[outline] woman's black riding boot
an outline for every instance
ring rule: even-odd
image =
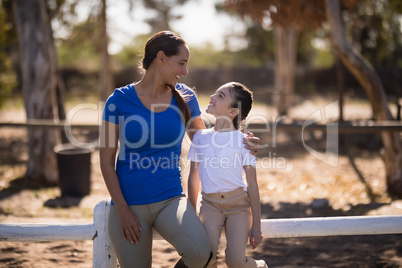
[[[181,258],[176,264],[174,267],[175,268],[187,268],[189,267],[185,265],[183,259]],[[203,267],[206,267],[209,263],[212,258],[213,254],[211,251],[210,256],[205,266]]]
[[[175,268],[188,268],[184,263],[183,259],[181,258],[176,264],[174,267]]]

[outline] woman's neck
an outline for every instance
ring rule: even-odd
[[[136,91],[147,95],[152,98],[155,98],[162,93],[165,93],[170,90],[166,85],[166,84],[160,82],[156,79],[154,75],[151,74],[147,71],[144,76],[140,81],[135,84]]]
[[[234,126],[233,123],[232,119],[228,117],[224,117],[226,118],[216,118],[216,121],[214,126],[214,130],[218,132],[225,132],[237,130]]]

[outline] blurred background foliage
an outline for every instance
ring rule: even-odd
[[[370,103],[372,110],[371,118],[394,120],[388,106],[393,105],[400,121],[402,90],[402,0],[227,0],[127,0],[0,0],[0,106],[8,99],[24,99],[26,114],[38,111],[34,118],[48,119],[47,115],[52,115],[54,119],[65,119],[65,101],[74,100],[79,103],[86,101],[101,102],[109,96],[113,89],[140,80],[142,71],[139,65],[146,41],[155,33],[162,30],[171,30],[181,34],[174,26],[186,15],[196,17],[195,23],[202,24],[206,33],[214,27],[224,27],[223,45],[218,48],[211,43],[190,44],[189,74],[181,78],[181,82],[195,88],[202,99],[227,81],[240,81],[253,91],[257,103],[276,108],[278,115],[287,115],[290,107],[314,101],[317,96],[328,101],[338,100],[342,105],[345,98],[361,98]],[[402,197],[401,178],[401,149],[399,137],[387,131],[380,136],[384,144],[383,157],[386,168],[387,187]],[[45,154],[37,154],[41,149],[31,146],[28,166],[37,168],[28,169],[26,176],[41,180],[45,175],[48,182],[54,181],[52,176],[55,166],[46,165],[46,175],[39,164],[46,163]],[[214,21],[197,17],[197,4],[193,10],[179,9],[188,3],[193,4],[197,2],[213,6],[219,15],[234,19],[231,25],[220,25]],[[126,16],[130,19],[125,24],[133,28],[143,30],[110,55],[110,47],[121,39],[112,34],[117,32],[124,33],[124,29],[110,27],[118,16]],[[47,154],[57,141],[33,132],[28,136],[29,144],[38,144]],[[117,3],[125,3],[125,7],[111,17],[107,8]],[[142,13],[139,20],[133,19],[138,9]],[[25,42],[18,42],[15,22],[18,22],[18,36]],[[20,57],[20,50],[25,52],[25,58]],[[187,27],[192,28],[194,24],[188,23]],[[55,98],[48,98],[54,92]]]
[[[190,74],[182,80],[192,86],[196,86],[199,91],[214,90],[216,86],[226,81],[240,78],[253,89],[268,92],[272,89],[275,57],[273,27],[269,23],[259,24],[246,18],[243,22],[246,30],[239,36],[227,36],[225,47],[219,50],[209,43],[205,43],[190,47],[192,57],[189,64]],[[386,91],[390,94],[402,94],[394,91],[401,86],[402,52],[402,5],[400,0],[360,0],[351,8],[343,6],[343,16],[347,32],[354,45],[374,66],[383,80]],[[101,58],[99,44],[99,1],[89,1],[90,9],[84,20],[77,20],[77,10],[80,0],[46,0],[54,31],[61,30],[66,33],[55,40],[60,71],[68,93],[87,94],[96,93],[101,65]],[[297,41],[297,51],[296,94],[313,94],[321,91],[322,87],[333,87],[336,82],[333,73],[336,66],[337,58],[328,43],[327,38],[328,33],[325,25],[314,30],[301,29]],[[193,0],[173,0],[169,1],[149,0],[126,0],[131,5],[127,13],[141,3],[151,15],[145,22],[151,27],[149,33],[133,36],[132,42],[121,49],[118,53],[111,55],[116,87],[138,80],[141,76],[139,64],[145,42],[156,31],[167,29],[173,30],[171,22],[181,19],[182,15],[175,12],[175,8]],[[12,0],[0,0],[0,99],[3,100],[8,96],[20,93],[19,72],[18,41],[16,36],[12,10]],[[352,76],[346,75],[346,88],[359,93],[359,86]],[[240,16],[234,12],[222,9],[222,1],[217,0],[214,6],[217,10],[230,16]],[[230,43],[233,38],[241,40],[244,45],[234,51]]]
[[[1,3],[0,8],[0,107],[4,102],[4,96],[10,94],[14,91],[16,91],[17,85],[17,68],[13,68],[13,63],[17,61],[13,58],[18,48],[17,45],[17,39],[15,31],[13,25],[12,19],[7,11],[11,9],[11,2]]]

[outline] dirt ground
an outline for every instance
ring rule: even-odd
[[[339,154],[328,155],[324,162],[316,158],[306,150],[306,144],[318,151],[325,152],[325,137],[318,133],[308,134],[302,142],[299,134],[291,133],[276,133],[275,137],[270,133],[256,133],[261,139],[262,143],[270,145],[260,150],[258,161],[258,176],[262,205],[262,218],[289,218],[374,215],[402,215],[402,200],[391,199],[386,192],[384,166],[380,154],[381,143],[378,135],[348,134],[340,138]],[[110,198],[100,173],[98,151],[93,152],[91,162],[91,193],[81,199],[60,199],[60,189],[56,187],[40,187],[23,177],[26,170],[27,150],[26,130],[22,128],[0,128],[0,223],[14,223],[27,222],[32,223],[71,222],[92,223],[93,209],[98,202]],[[402,235],[370,235],[366,236],[350,236],[310,238],[286,238],[264,239],[263,243],[255,250],[248,249],[247,254],[255,258],[264,259],[270,267],[402,267]],[[0,267],[92,267],[92,241],[30,242],[0,242]],[[173,267],[179,256],[171,245],[162,240],[155,240],[153,250],[153,268]],[[24,115],[17,111],[8,110],[0,113],[0,120],[24,121]],[[362,119],[371,117],[367,107],[358,107],[354,110],[345,112],[346,116],[357,116]],[[291,113],[305,117],[312,112],[311,103],[304,103]],[[187,163],[183,161],[183,177],[186,179]],[[254,113],[269,113],[273,111],[261,108]],[[224,241],[222,240],[220,254],[224,254]],[[92,135],[82,130],[78,135]],[[219,267],[226,267],[220,257]],[[183,154],[188,150],[184,144]]]

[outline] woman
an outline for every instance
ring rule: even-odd
[[[146,72],[140,81],[118,89],[108,98],[104,110],[101,135],[100,163],[105,182],[112,199],[112,204],[109,221],[109,232],[121,267],[151,267],[152,229],[155,228],[163,238],[173,245],[182,257],[181,267],[205,267],[211,257],[211,250],[206,233],[193,208],[185,196],[181,185],[180,166],[181,143],[186,129],[193,129],[188,132],[191,140],[194,132],[205,128],[201,119],[198,101],[193,91],[183,84],[178,84],[179,77],[188,73],[189,50],[183,39],[175,33],[164,31],[155,35],[146,43],[142,65]],[[117,162],[116,155],[119,141],[120,145]],[[258,143],[260,139],[250,138]]]

